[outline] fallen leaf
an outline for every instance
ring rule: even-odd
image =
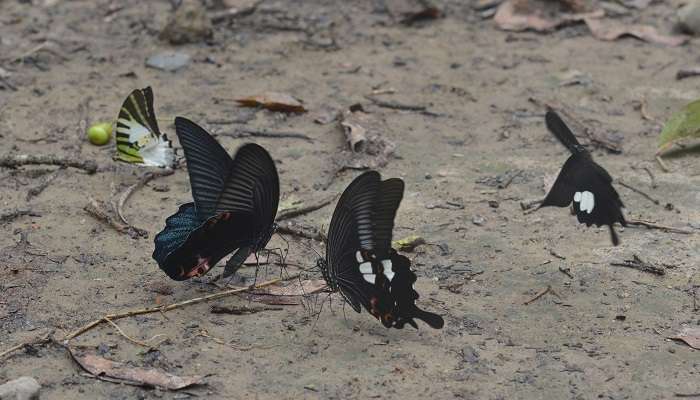
[[[344,130],[346,136],[346,140],[350,148],[354,152],[360,152],[363,150],[366,140],[367,129],[363,125],[368,125],[369,115],[362,111],[358,111],[354,112],[350,112],[345,114],[343,119],[340,123]]]
[[[364,112],[361,107],[354,105],[344,113],[340,123],[346,138],[350,151],[335,158],[334,162],[339,163],[339,170],[346,169],[374,169],[382,167],[387,164],[389,157],[395,149],[396,145],[382,136],[389,130],[385,123],[375,115]]]
[[[656,155],[660,154],[678,140],[688,137],[700,137],[700,99],[688,104],[680,111],[670,117],[664,126],[660,135],[659,142],[659,148]]]
[[[700,327],[685,327],[675,336],[669,337],[669,339],[680,340],[684,342],[692,348],[700,350]]]
[[[647,42],[675,47],[684,44],[690,37],[683,35],[666,35],[659,33],[656,28],[648,25],[632,24],[634,25],[620,25],[616,22],[606,21],[590,18],[585,18],[585,22],[594,37],[600,40],[609,41],[613,41],[626,36],[631,36]]]
[[[501,30],[516,31],[532,30],[540,32],[551,31],[563,25],[582,21],[588,18],[599,18],[604,16],[604,11],[599,9],[595,10],[588,10],[586,6],[576,1],[561,1],[557,2],[540,0],[507,0],[499,6],[493,20]]]
[[[398,251],[406,252],[410,252],[414,250],[417,246],[422,245],[426,243],[425,239],[420,236],[416,235],[411,235],[409,236],[392,242],[392,246]]]
[[[287,112],[303,113],[307,111],[299,100],[288,94],[276,92],[266,92],[262,94],[239,99],[235,99],[241,106],[248,107],[262,107],[272,111]]]
[[[181,377],[153,368],[149,368],[133,367],[123,363],[113,361],[91,354],[77,352],[75,349],[68,347],[69,353],[79,366],[89,373],[99,379],[117,383],[127,384],[136,386],[155,387],[167,390],[179,390],[194,385],[202,383],[203,376],[189,376]]]

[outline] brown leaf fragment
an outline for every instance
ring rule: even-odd
[[[247,97],[235,100],[243,107],[261,107],[272,111],[292,113],[303,113],[307,111],[304,107],[301,101],[286,93],[274,92],[266,92],[261,94]]]
[[[644,41],[652,43],[675,47],[682,45],[690,39],[685,35],[666,35],[659,33],[657,29],[653,26],[637,24],[629,25],[620,25],[615,21],[603,21],[598,19],[586,18],[585,22],[594,37],[600,40],[607,41],[613,41],[626,36],[631,36]]]
[[[700,350],[700,327],[685,327],[675,336],[668,337],[669,339],[680,340],[684,342],[692,348]]]
[[[345,133],[347,143],[352,151],[356,153],[362,151],[366,142],[367,129],[365,127],[370,123],[369,121],[371,117],[366,113],[362,111],[352,112],[346,113],[340,123]]]
[[[157,369],[151,368],[132,367],[124,363],[112,361],[92,354],[80,352],[73,348],[68,347],[69,353],[79,366],[89,373],[99,379],[111,382],[120,383],[137,386],[152,387],[168,390],[179,390],[194,385],[201,384],[203,377],[199,376],[177,376]]]
[[[359,107],[352,106],[349,110],[344,113],[340,123],[345,135],[349,150],[334,159],[338,166],[337,172],[347,169],[375,169],[386,165],[390,156],[397,147],[394,143],[384,138],[383,133],[389,130],[385,122],[375,114],[366,113]]]
[[[536,0],[507,0],[499,6],[493,20],[501,30],[518,31],[532,30],[540,32],[551,31],[564,25],[583,21],[588,18],[599,18],[604,16],[604,11],[599,9],[593,10],[580,0],[558,1]]]

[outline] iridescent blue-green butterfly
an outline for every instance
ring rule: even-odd
[[[257,144],[249,143],[240,147],[232,158],[210,134],[193,122],[178,116],[175,121],[177,135],[184,150],[194,202],[183,204],[175,214],[167,218],[165,229],[156,235],[153,256],[162,270],[173,280],[184,280],[205,274],[222,259],[229,254],[234,253],[226,263],[223,277],[231,276],[249,256],[265,248],[276,228],[275,220],[279,199],[279,181],[274,161],[266,150]]]

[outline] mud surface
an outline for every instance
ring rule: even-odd
[[[360,102],[397,148],[381,171],[384,177],[401,177],[407,183],[405,196],[397,217],[395,239],[418,234],[430,243],[409,254],[419,277],[420,306],[445,316],[445,329],[387,330],[366,313],[356,314],[337,297],[320,296],[314,309],[319,315],[300,305],[248,315],[211,314],[211,303],[119,320],[121,330],[140,340],[168,338],[154,351],[131,343],[106,324],[71,341],[111,359],[183,375],[206,375],[206,385],[170,392],[102,382],[85,375],[58,345],[36,345],[1,359],[0,382],[29,374],[40,381],[43,399],[323,398],[614,399],[659,399],[700,392],[700,353],[682,343],[666,340],[684,326],[700,325],[699,272],[700,174],[697,151],[681,150],[667,160],[672,172],[662,172],[653,159],[661,122],[680,106],[700,96],[697,78],[675,81],[676,70],[697,62],[697,41],[675,49],[628,39],[605,43],[592,38],[584,26],[571,26],[550,34],[502,32],[464,1],[439,2],[446,17],[408,26],[383,2],[310,1],[306,2],[262,1],[253,12],[214,25],[213,38],[174,47],[157,37],[171,14],[170,3],[130,1],[114,2],[55,1],[45,6],[9,0],[0,2],[0,65],[10,74],[0,82],[0,146],[3,154],[49,154],[97,161],[101,170],[91,175],[74,168],[62,169],[44,191],[27,201],[27,192],[41,183],[56,167],[36,166],[0,170],[0,210],[31,209],[41,216],[26,215],[3,222],[0,238],[0,342],[2,350],[52,331],[57,339],[106,313],[170,303],[218,292],[206,279],[181,283],[168,280],[151,258],[154,236],[177,207],[191,198],[186,169],[156,180],[136,192],[125,206],[126,219],[149,232],[147,239],[123,235],[84,212],[89,196],[102,201],[135,182],[145,169],[112,161],[113,146],[98,148],[85,141],[84,124],[114,118],[124,97],[133,89],[152,85],[161,129],[174,137],[172,117],[184,115],[213,131],[227,150],[253,139],[270,150],[279,168],[283,205],[298,199],[310,203],[341,191],[358,172],[346,169],[334,176],[346,145],[339,123],[313,122]],[[620,231],[622,245],[612,248],[606,228],[585,228],[563,209],[547,208],[525,215],[519,203],[542,198],[544,182],[556,174],[568,155],[543,126],[544,103],[558,103],[602,137],[621,141],[622,153],[593,149],[594,158],[619,180],[648,194],[660,204],[617,184],[630,219],[642,219],[695,232],[687,235],[632,227]],[[238,108],[233,99],[272,90],[292,94],[311,111],[300,116]],[[670,27],[677,1],[659,2],[625,19]],[[288,263],[311,269],[322,244],[290,237]],[[173,73],[145,67],[147,57],[167,49],[191,56],[188,66]],[[242,127],[304,133],[314,140],[227,137]],[[636,256],[666,269],[663,277],[609,264]],[[326,230],[334,206],[328,206],[294,221]],[[424,107],[427,112],[384,108],[366,98],[375,91],[394,92],[377,96],[383,100]],[[212,303],[227,306],[258,305],[243,298],[231,297]],[[20,244],[16,230],[27,232],[31,246]],[[263,281],[279,275],[279,268],[271,265]],[[268,247],[287,247],[277,236]],[[549,286],[550,292],[525,305]],[[242,271],[250,280],[255,269]]]

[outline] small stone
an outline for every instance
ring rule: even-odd
[[[479,215],[475,215],[472,219],[472,223],[478,226],[481,226],[485,224],[486,220],[483,216]]]
[[[693,0],[688,2],[684,7],[680,8],[678,12],[679,26],[682,30],[692,34],[696,35],[700,34],[700,0]]]
[[[468,344],[467,346],[463,348],[462,352],[462,356],[464,361],[469,363],[473,363],[478,362],[480,356],[479,355],[478,351]]]
[[[169,72],[174,72],[187,66],[190,61],[190,57],[188,54],[180,52],[166,51],[153,55],[146,60],[146,66],[156,69]]]
[[[8,382],[0,386],[0,399],[5,400],[39,400],[39,392],[41,387],[35,379],[31,377],[24,376]]]
[[[432,175],[430,173],[426,173],[425,175],[425,179],[428,180],[432,179]]]
[[[185,0],[177,9],[161,32],[159,37],[173,44],[177,44],[194,43],[213,38],[213,25],[210,19],[207,15],[203,4],[197,0]]]

